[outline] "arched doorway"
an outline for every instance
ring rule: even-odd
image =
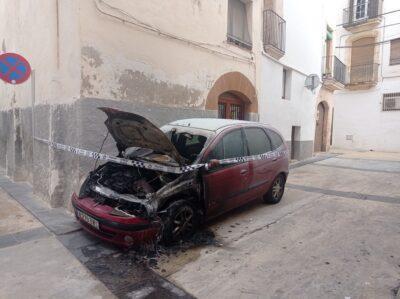
[[[218,101],[218,118],[233,119],[242,120],[244,119],[245,109],[245,104],[243,100],[237,96],[231,93],[227,92],[220,95]]]
[[[240,72],[229,72],[219,77],[215,82],[208,94],[206,102],[206,109],[218,112],[218,117],[221,118],[240,119],[251,120],[258,120],[258,105],[256,91],[250,80]]]
[[[315,134],[314,147],[314,151],[317,152],[325,151],[326,149],[326,134],[327,112],[327,108],[324,104],[323,102],[320,102],[317,107],[316,124]]]

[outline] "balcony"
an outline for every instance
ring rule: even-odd
[[[263,16],[263,39],[264,51],[276,59],[280,59],[285,53],[286,26],[286,21],[272,10],[265,10]]]
[[[367,89],[372,87],[376,85],[378,81],[378,76],[379,64],[375,63],[371,64],[354,66],[349,67],[347,87],[350,89]]]
[[[371,28],[381,22],[382,4],[382,0],[350,0],[350,3],[355,4],[343,10],[343,27],[350,31],[361,26],[371,26]]]
[[[332,91],[336,90],[340,90],[345,88],[346,80],[346,66],[340,59],[335,56],[327,56],[323,58],[322,73],[323,83],[326,88]]]

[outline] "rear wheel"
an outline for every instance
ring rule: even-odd
[[[269,190],[264,196],[264,201],[269,204],[278,204],[283,196],[285,187],[285,178],[283,174],[281,174],[276,177],[271,186]]]
[[[186,200],[180,200],[173,202],[167,207],[165,216],[163,217],[162,242],[168,245],[189,237],[193,235],[198,226],[199,222],[199,214],[195,207],[195,205],[190,202]]]

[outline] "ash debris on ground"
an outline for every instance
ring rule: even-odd
[[[136,252],[132,250],[124,253],[120,252],[96,259],[91,260],[85,264],[88,269],[99,279],[100,279],[113,294],[119,298],[148,298],[193,298],[191,295],[180,289],[157,274],[142,263],[142,259],[139,258]]]
[[[400,283],[398,286],[392,289],[393,294],[395,298],[400,298]]]
[[[138,247],[127,250],[123,250],[104,256],[96,256],[96,254],[85,264],[92,273],[98,278],[119,298],[127,298],[138,295],[144,298],[193,298],[191,295],[180,289],[156,273],[159,268],[158,264],[159,260],[182,254],[186,254],[187,251],[205,246],[222,246],[222,243],[215,239],[215,234],[210,230],[204,229],[198,231],[191,237],[187,239],[168,247],[156,242],[143,244]]]
[[[206,246],[212,246],[219,247],[223,246],[222,242],[218,241],[215,237],[214,232],[205,228],[196,232],[192,236],[172,245],[166,246],[157,242],[144,244],[129,251],[125,253],[131,256],[132,259],[137,263],[150,267],[154,269],[158,269],[158,262],[160,258],[167,258],[174,255],[176,256],[190,250],[200,248]]]

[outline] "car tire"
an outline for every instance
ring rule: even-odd
[[[161,236],[161,242],[166,245],[169,245],[188,238],[192,236],[199,224],[200,220],[199,214],[194,204],[187,200],[180,200],[172,202],[166,209],[166,213],[162,216],[163,224]]]
[[[279,174],[274,180],[270,188],[266,194],[264,196],[264,202],[270,204],[276,204],[280,202],[283,196],[286,182],[285,177],[283,174]]]

